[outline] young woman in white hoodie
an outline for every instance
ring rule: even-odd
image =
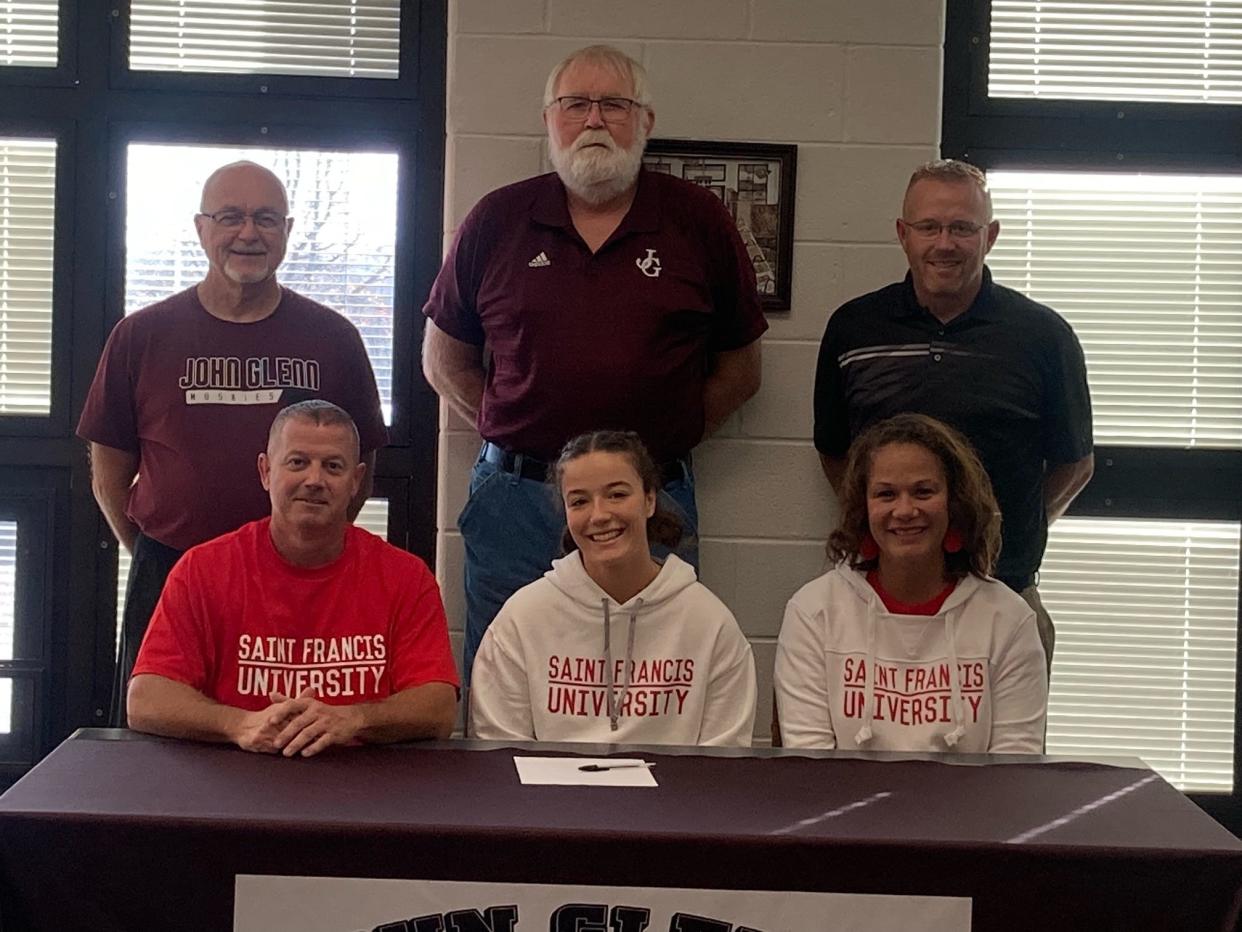
[[[882,422],[865,431],[850,448],[841,494],[841,526],[829,539],[828,552],[836,568],[801,588],[788,603],[778,642],[774,680],[784,746],[943,752],[1041,752],[1043,744],[1047,698],[1047,673],[1033,611],[1017,594],[988,576],[999,550],[1000,517],[989,480],[975,452],[960,434],[933,418],[907,413]]]
[[[566,512],[565,555],[542,578],[522,588],[507,601],[487,631],[473,665],[469,734],[484,739],[656,744],[750,746],[757,689],[751,649],[728,608],[698,581],[692,567],[671,553],[661,563],[651,556],[651,543],[675,548],[683,532],[678,519],[658,506],[659,473],[637,434],[604,430],[575,438],[564,448],[551,476]]]

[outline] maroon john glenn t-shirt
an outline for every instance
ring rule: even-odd
[[[619,227],[595,255],[572,227],[564,188],[554,173],[498,189],[481,200],[462,224],[423,310],[449,336],[478,346],[486,343],[492,353],[478,426],[483,437],[508,449],[551,460],[570,437],[594,429],[630,429],[640,433],[658,462],[684,455],[701,439],[704,427],[703,387],[710,355],[750,345],[768,328],[758,303],[753,267],[734,222],[719,199],[709,191],[669,175],[642,170],[634,202]]]
[[[140,455],[139,475],[130,495],[127,514],[145,535],[181,551],[268,515],[271,503],[257,476],[257,455],[264,450],[271,421],[283,406],[311,398],[324,398],[347,410],[357,423],[363,452],[380,448],[388,442],[374,376],[358,330],[341,315],[285,288],[275,312],[253,323],[230,323],[207,313],[193,287],[120,320],[105,347],[76,432],[84,439]]]

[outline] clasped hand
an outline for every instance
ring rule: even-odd
[[[363,724],[361,711],[352,706],[331,706],[316,699],[313,689],[308,688],[292,699],[276,692],[270,696],[271,705],[261,711],[246,713],[238,730],[237,744],[243,749],[260,753],[281,753],[286,757],[301,756],[310,757],[333,745],[348,743],[356,737]]]

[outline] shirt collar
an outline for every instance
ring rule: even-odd
[[[659,183],[646,168],[642,168],[639,173],[634,201],[611,239],[633,232],[653,232],[659,228]],[[564,229],[572,229],[572,219],[569,212],[565,187],[556,172],[543,175],[536,190],[531,212],[532,221],[542,225]]]
[[[962,314],[952,320],[950,325],[961,321],[989,316],[994,304],[992,276],[989,269],[985,264],[980,289],[970,307]],[[932,316],[919,302],[913,286],[912,273],[907,271],[903,284],[903,299],[898,316],[903,317],[913,317]]]

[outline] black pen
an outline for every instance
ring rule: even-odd
[[[623,763],[603,765],[597,764],[589,764],[579,766],[579,770],[585,772],[602,772],[616,769],[637,768],[650,768],[655,766],[655,763],[639,762],[632,763]]]

